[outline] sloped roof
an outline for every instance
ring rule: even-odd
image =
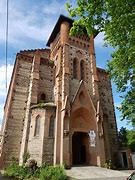
[[[67,22],[72,26],[73,20],[63,15],[60,15],[58,21],[57,21],[55,26],[50,36],[46,45],[49,46],[50,46],[51,42],[55,39],[56,35],[58,34],[60,30],[60,26],[62,22],[66,21]]]
[[[49,46],[50,46],[51,42],[53,42],[53,41],[58,33],[59,33],[60,29],[60,27],[61,23],[65,21],[69,23],[71,28],[74,21],[75,20],[71,19],[70,18],[63,15],[60,15],[58,21],[57,21],[55,26],[48,40],[46,45]],[[94,37],[96,37],[98,33],[97,31],[94,35]]]

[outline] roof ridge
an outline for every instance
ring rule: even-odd
[[[20,53],[29,52],[34,52],[39,50],[40,51],[50,51],[50,49],[48,48],[38,48],[36,49],[28,49],[20,50]]]

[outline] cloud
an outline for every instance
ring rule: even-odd
[[[103,32],[101,33],[99,33],[95,38],[95,46],[98,46],[103,47],[104,43],[104,37],[105,37]]]
[[[49,1],[49,4],[43,3],[34,3],[30,6],[25,0],[23,1],[19,1],[19,3],[15,0],[14,1],[10,1],[9,6],[9,29],[8,34],[9,44],[13,47],[19,46],[21,49],[22,45],[24,48],[24,44],[28,44],[25,42],[27,41],[29,45],[29,41],[30,39],[34,41],[41,42],[47,41],[49,35],[54,26],[55,22],[61,12],[63,15],[65,12],[65,7],[55,0],[51,1]],[[5,38],[6,32],[5,34],[6,26],[6,2],[5,0],[1,0],[0,5],[0,20],[1,24],[0,33],[0,43],[5,42]]]
[[[3,117],[4,104],[6,97],[7,92],[6,89],[6,72],[5,74],[6,70],[6,68],[3,64],[3,66],[0,66],[0,78],[1,76],[0,81],[0,124],[1,124]],[[9,64],[7,67],[7,78],[8,76],[7,80],[8,84],[7,82],[7,86],[8,88],[9,84],[13,68],[13,67],[14,66]]]
[[[5,9],[6,5],[6,1],[2,0],[0,2],[0,25],[1,23],[0,27],[1,25],[0,32],[0,41],[4,41],[5,39],[6,32],[5,34],[6,28],[6,7]]]
[[[55,0],[46,1],[42,0],[34,2],[35,1],[19,0],[15,0],[13,1],[9,1],[9,16],[8,43],[8,54],[11,59],[7,62],[12,62],[12,53],[16,53],[19,49],[28,49],[44,47],[47,40],[56,22],[56,21],[60,14],[65,14],[65,10],[64,3],[59,1]],[[6,26],[6,1],[4,0],[0,0],[0,26],[1,24],[0,33],[0,45],[5,48]],[[1,123],[3,116],[3,110],[4,104],[6,97],[7,91],[6,93],[5,76],[5,67],[4,65],[0,65],[0,118],[0,123]],[[8,83],[9,83],[13,67],[10,63],[7,68],[8,70]],[[0,52],[0,61],[2,64],[5,55],[3,52]],[[11,50],[13,48],[14,52]]]
[[[43,11],[45,14],[51,16],[52,15],[56,15],[61,13],[62,14],[66,14],[64,13],[69,14],[65,12],[67,11],[66,10],[64,5],[62,5],[62,3],[55,0],[52,0],[54,1],[50,1],[52,2],[50,3],[46,6],[44,6]]]
[[[7,89],[5,89],[6,85],[6,79],[5,81],[6,77],[6,66],[4,65],[3,64],[0,68],[0,78],[1,76],[0,81],[0,95],[1,97],[2,93],[6,94],[3,92]],[[11,76],[13,68],[13,65],[8,64],[7,69],[7,80],[9,86],[9,83]]]

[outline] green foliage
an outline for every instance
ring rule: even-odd
[[[27,169],[22,166],[20,166],[14,161],[13,161],[6,170],[4,175],[6,176],[15,178],[24,179],[27,173]]]
[[[127,133],[128,145],[132,151],[133,152],[135,152],[135,130],[127,130]]]
[[[7,168],[5,171],[4,175],[8,177],[11,177],[17,179],[23,179],[21,180],[26,179],[35,179],[39,177],[40,172],[40,168],[38,168],[34,171],[31,171],[31,169],[24,166],[19,166],[14,160]]]
[[[37,161],[34,159],[30,159],[32,158],[28,159],[26,163],[25,164],[26,167],[30,169],[29,170],[34,172],[37,168]]]
[[[25,164],[30,157],[30,156],[29,152],[25,152],[23,155],[23,163]]]
[[[135,153],[135,131],[133,130],[127,130],[126,128],[122,127],[121,128],[118,133],[119,143],[121,147],[129,147],[133,153],[134,151]]]
[[[127,136],[127,132],[126,128],[122,127],[121,128],[118,133],[118,136],[120,147],[127,147],[128,141]]]
[[[44,179],[47,180],[66,180],[67,178],[65,171],[63,167],[59,166],[53,167],[55,166],[49,166],[43,165],[42,167],[38,167],[33,171],[31,168],[23,166],[19,166],[14,160],[5,171],[4,175],[8,177],[14,178],[15,179],[19,179],[24,180],[22,179],[33,180],[39,179],[44,180]]]
[[[102,167],[109,169],[115,169],[113,165],[111,160],[107,160],[103,165]]]
[[[71,4],[67,3],[67,9],[71,17],[77,18],[73,24],[73,28],[71,28],[71,34],[75,35],[83,31],[78,29],[85,28],[89,37],[96,32],[95,31],[101,32],[105,32],[105,41],[107,45],[111,45],[114,49],[112,56],[112,60],[108,62],[108,70],[110,73],[113,80],[117,87],[118,91],[123,93],[123,100],[120,108],[119,109],[122,113],[122,119],[126,119],[130,121],[134,126],[135,122],[135,1],[133,0],[98,0],[94,1],[86,0],[77,0],[74,8]]]
[[[43,108],[45,103],[44,103],[42,99],[41,102],[37,104],[38,109],[39,108]]]
[[[63,167],[59,166],[53,167],[55,166],[49,166],[41,170],[40,177],[41,180],[66,180],[67,178],[66,174]]]

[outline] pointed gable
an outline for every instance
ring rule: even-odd
[[[82,107],[87,109],[93,112],[94,116],[96,114],[96,110],[93,103],[91,98],[85,85],[84,81],[82,81],[84,80],[80,81],[80,84],[78,90],[76,92],[72,101],[72,112],[76,110],[77,109]]]

